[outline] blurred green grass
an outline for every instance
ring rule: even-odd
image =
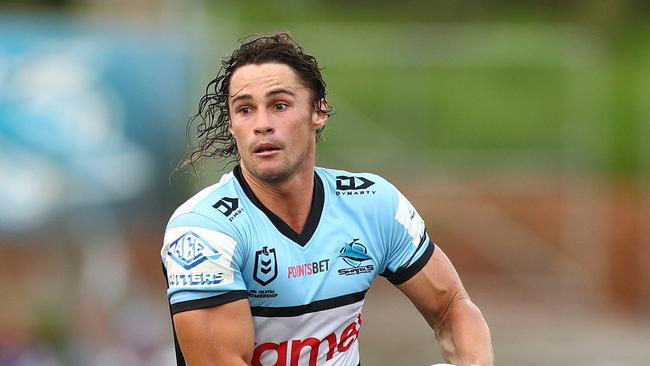
[[[326,70],[326,76],[337,97],[346,100],[346,104],[355,106],[376,123],[418,149],[432,152],[440,148],[495,149],[520,149],[524,148],[558,149],[562,146],[562,73],[557,70],[499,68],[488,70],[481,69],[443,68],[397,68],[382,67],[359,70],[336,68]],[[347,119],[343,114],[340,119]]]
[[[216,33],[223,39],[232,39],[230,43],[215,45],[217,55],[224,55],[236,46],[235,38],[287,29],[321,64],[332,102],[337,112],[325,132],[326,142],[319,149],[319,160],[331,165],[347,164],[346,150],[357,155],[368,154],[374,157],[354,161],[356,165],[370,164],[365,170],[388,165],[389,169],[411,160],[447,165],[451,168],[502,166],[504,156],[514,165],[531,170],[539,169],[574,170],[591,174],[634,178],[643,174],[644,128],[642,85],[650,83],[650,48],[644,36],[650,29],[642,14],[592,13],[587,9],[569,8],[537,12],[527,6],[508,5],[510,15],[486,10],[479,17],[470,9],[464,14],[456,7],[417,3],[421,11],[381,3],[374,5],[313,2],[292,2],[289,7],[273,1],[262,4],[244,1],[236,4],[210,7]],[[622,16],[630,16],[624,24],[615,20]]]

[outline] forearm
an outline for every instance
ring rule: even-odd
[[[462,298],[452,303],[442,317],[438,319],[434,327],[442,352],[443,356],[447,361],[459,366],[467,366],[472,365],[489,366],[493,366],[493,353],[490,334],[488,326],[479,309],[467,298]]]
[[[425,267],[417,274],[399,287],[410,299],[434,330],[439,341],[443,355],[447,361],[460,366],[478,365],[483,366],[493,366],[493,355],[489,329],[480,311],[470,300],[453,266],[441,249],[437,248]]]

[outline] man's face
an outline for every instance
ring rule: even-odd
[[[266,63],[259,65],[252,64],[240,67],[233,74],[230,81],[228,102],[231,125],[230,129],[235,139],[240,154],[242,166],[255,177],[267,182],[276,183],[284,181],[303,169],[313,169],[315,154],[315,141],[316,131],[325,125],[327,114],[315,111],[309,89],[305,87],[293,69],[285,64]]]

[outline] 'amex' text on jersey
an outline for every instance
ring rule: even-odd
[[[303,339],[294,339],[278,343],[270,342],[260,344],[255,347],[252,359],[252,366],[262,366],[267,364],[268,360],[275,360],[274,365],[305,365],[299,362],[308,359],[308,366],[316,366],[319,359],[325,352],[325,359],[330,360],[334,357],[335,353],[346,353],[357,340],[362,320],[360,313],[353,321],[349,324],[337,335],[337,332],[333,332],[321,339],[310,337]],[[264,358],[265,363],[262,363]]]

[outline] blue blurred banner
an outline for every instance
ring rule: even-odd
[[[136,200],[166,184],[171,162],[179,157],[186,109],[192,59],[187,44],[180,35],[166,36],[144,26],[135,27],[81,22],[77,19],[15,16],[0,18],[0,181],[0,230],[7,231],[28,229],[70,209],[93,208]]]

